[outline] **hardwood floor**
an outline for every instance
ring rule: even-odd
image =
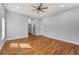
[[[15,40],[11,40],[7,41],[6,42],[3,47],[1,51],[0,52],[1,55],[79,55],[79,46],[74,44],[72,44],[65,42],[61,41],[51,38],[45,37],[40,35],[40,36],[31,35],[29,38],[24,38]]]

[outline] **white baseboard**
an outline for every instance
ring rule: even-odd
[[[16,37],[4,39],[0,46],[0,51],[7,40],[13,40],[21,38],[27,37],[29,36],[18,36],[20,37]]]
[[[6,40],[3,40],[0,46],[0,51],[2,49],[3,45],[4,45]]]
[[[37,35],[41,35],[39,34],[34,34]]]
[[[7,38],[4,40],[13,40],[22,38],[27,37],[29,36],[20,36],[18,37]]]
[[[42,35],[50,38],[52,38],[63,41],[74,44],[79,45],[79,43],[73,41],[67,40],[60,38],[55,37],[48,35]]]

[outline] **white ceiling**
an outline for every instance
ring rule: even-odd
[[[6,3],[5,6],[7,10],[19,13],[30,16],[34,18],[37,17],[35,18],[40,18],[48,16],[54,14],[63,10],[69,9],[70,8],[75,7],[79,5],[79,3],[45,3],[42,5],[49,8],[45,10],[44,9],[45,13],[40,12],[38,15],[36,11],[30,11],[34,9],[34,8],[30,6],[33,5],[38,6],[40,4],[38,3]]]

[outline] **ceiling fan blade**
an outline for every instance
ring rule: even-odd
[[[43,3],[40,3],[39,7],[42,7]]]
[[[31,5],[32,7],[37,8],[36,6]]]
[[[45,13],[42,9],[41,12]]]
[[[36,11],[36,9],[35,9],[31,11]]]
[[[48,7],[42,7],[44,8],[40,8],[43,9],[48,9]]]

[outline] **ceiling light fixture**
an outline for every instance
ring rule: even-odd
[[[18,5],[17,8],[20,8]]]
[[[60,5],[61,8],[65,7],[63,6],[65,5]]]
[[[28,21],[30,24],[32,22],[31,18],[29,18]]]

